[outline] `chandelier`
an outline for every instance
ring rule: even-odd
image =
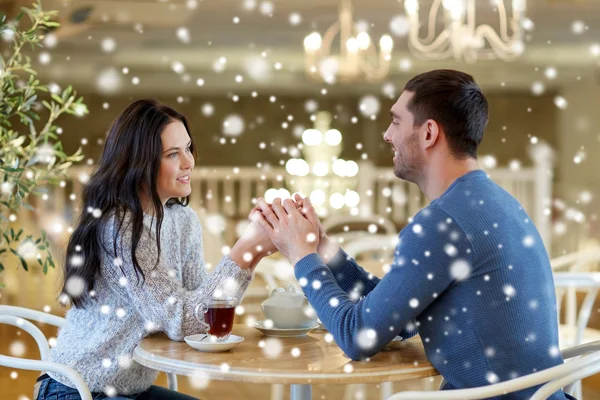
[[[354,26],[352,5],[350,0],[342,0],[339,9],[339,20],[332,25],[325,33],[323,37],[317,32],[313,32],[304,38],[305,57],[305,68],[308,75],[317,80],[332,84],[337,81],[346,82],[358,80],[378,81],[383,79],[388,74],[392,51],[394,43],[390,35],[383,35],[380,39],[378,52],[368,33],[364,31],[358,32]],[[332,44],[339,32],[340,54],[332,54]]]
[[[340,131],[330,128],[332,117],[330,113],[324,111],[316,113],[314,128],[305,130],[302,135],[302,153],[305,158],[292,158],[287,161],[286,168],[288,175],[286,179],[286,184],[292,191],[308,195],[318,214],[325,217],[333,210],[340,210],[345,207],[354,215],[358,215],[359,195],[356,191],[359,167],[356,162],[339,158],[342,148],[342,135]]]
[[[427,23],[428,33],[425,38],[421,38],[419,34],[420,25],[419,18],[419,0],[405,0],[404,5],[410,24],[408,43],[411,50],[418,57],[429,60],[440,60],[453,57],[458,60],[462,59],[468,63],[473,63],[479,60],[501,59],[505,61],[511,61],[519,57],[524,52],[523,36],[524,16],[526,8],[526,0],[512,0],[511,10],[512,14],[510,18],[504,0],[488,0],[484,2],[486,7],[492,6],[497,10],[499,21],[499,29],[498,33],[492,26],[486,24],[476,25],[476,0],[434,0],[429,11]],[[436,21],[440,6],[443,10],[443,30],[436,36]]]

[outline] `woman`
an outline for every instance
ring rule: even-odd
[[[83,207],[79,222],[68,243],[63,296],[68,296],[73,306],[66,316],[67,324],[60,330],[56,347],[52,349],[49,360],[70,366],[80,374],[97,399],[107,397],[126,399],[192,399],[188,396],[151,385],[158,373],[133,361],[132,353],[138,342],[152,332],[163,331],[173,340],[181,341],[184,337],[202,331],[201,325],[195,316],[195,308],[204,299],[215,297],[234,297],[240,300],[250,281],[254,267],[263,256],[276,250],[256,220],[251,222],[247,230],[208,277],[204,266],[201,229],[197,214],[187,206],[191,189],[190,182],[196,151],[185,117],[174,110],[153,100],[139,100],[127,107],[114,123],[108,135],[98,167],[83,191]],[[60,400],[73,399],[77,392],[67,378],[55,373],[40,376],[34,398]]]

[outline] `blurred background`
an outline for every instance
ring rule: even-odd
[[[388,113],[407,80],[419,73],[438,68],[460,69],[473,75],[490,101],[490,119],[479,153],[480,167],[519,199],[538,228],[553,261],[569,253],[596,251],[600,237],[597,214],[600,203],[600,114],[597,110],[600,94],[600,0],[265,0],[44,0],[44,10],[58,10],[59,27],[45,35],[42,48],[31,54],[33,67],[53,93],[73,85],[89,108],[89,115],[58,119],[59,136],[68,155],[81,147],[86,158],[68,170],[66,178],[45,195],[33,198],[34,211],[25,210],[11,219],[12,226],[34,232],[47,231],[57,266],[46,273],[36,266],[25,272],[17,260],[7,259],[0,275],[0,302],[63,315],[66,310],[57,301],[66,241],[78,217],[81,191],[99,157],[107,130],[117,115],[134,99],[157,98],[187,116],[198,151],[191,204],[203,223],[207,268],[214,266],[242,232],[255,197],[275,198],[299,191],[310,196],[331,233],[347,244],[371,235],[393,236],[427,203],[416,186],[397,180],[392,173],[392,150],[381,138],[391,120]],[[294,283],[286,261],[273,258],[262,265],[238,314],[240,324],[262,318],[259,305],[273,287]],[[182,382],[182,391],[207,399],[269,397],[267,385],[234,385],[214,381],[205,389]],[[0,368],[0,398],[30,400],[35,373]],[[36,357],[35,343],[11,327],[1,326],[1,353]],[[376,275],[384,275],[393,251],[387,248],[360,257]],[[0,0],[0,11],[12,19],[30,0]],[[343,387],[315,388],[315,398],[345,398]],[[600,379],[590,378],[584,383],[585,398],[600,398]],[[378,398],[378,388],[369,386],[354,398]],[[599,307],[594,307],[588,327],[600,329]],[[579,270],[597,270],[596,260],[578,264]],[[0,50],[9,48],[9,39],[2,38]],[[49,338],[57,332],[45,327]]]

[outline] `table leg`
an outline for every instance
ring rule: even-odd
[[[178,386],[177,375],[172,373],[167,373],[167,378],[168,388],[171,390],[176,391],[178,390]]]
[[[312,400],[312,385],[291,384],[290,393],[290,400]]]

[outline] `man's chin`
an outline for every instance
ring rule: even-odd
[[[394,175],[398,178],[406,181],[413,182],[410,178],[406,172],[406,170],[399,169],[395,167],[394,168]]]

